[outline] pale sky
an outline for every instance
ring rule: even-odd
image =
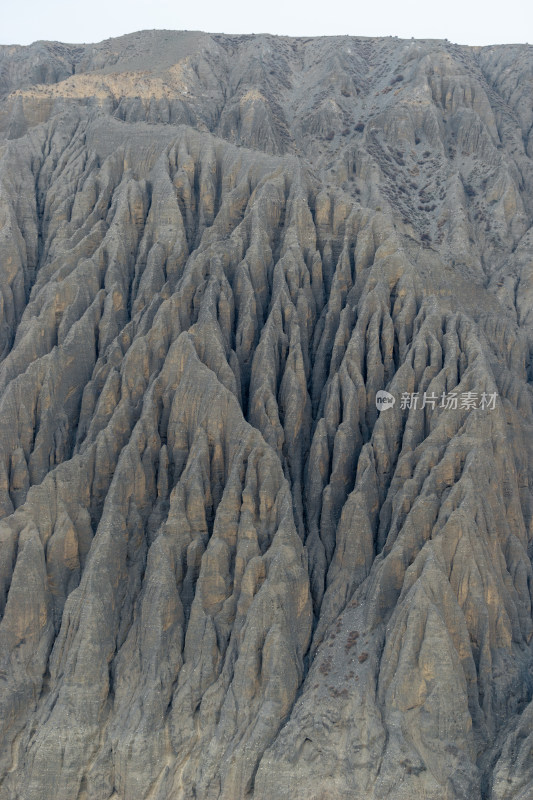
[[[358,36],[380,36],[395,35],[401,38],[446,38],[453,42],[474,45],[533,42],[533,4],[528,0],[500,0],[496,2],[467,2],[459,0],[396,0],[365,0],[359,3],[328,0],[290,3],[285,0],[252,0],[237,2],[233,0],[190,0],[186,3],[163,0],[49,0],[0,0],[4,8],[0,17],[0,44],[27,44],[40,39],[57,40],[67,42],[97,42],[107,38],[144,29],[198,30],[228,33],[268,33],[305,36],[347,34]]]

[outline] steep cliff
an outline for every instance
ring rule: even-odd
[[[468,48],[437,41],[351,38],[299,39],[159,31],[139,33],[95,45],[35,44],[0,48],[0,800],[531,800],[533,788],[533,47]],[[385,389],[396,402],[378,412],[376,391]]]

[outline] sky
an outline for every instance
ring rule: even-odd
[[[4,8],[0,16],[0,44],[26,44],[42,39],[70,42],[97,42],[107,38],[145,29],[200,30],[221,33],[265,33],[306,36],[347,34],[357,36],[380,36],[395,35],[401,38],[446,38],[455,43],[475,45],[533,42],[533,4],[527,0],[470,1],[466,0],[425,0],[366,0],[360,3],[337,0],[309,0],[289,3],[285,0],[252,0],[236,2],[232,0],[190,0],[186,3],[166,0],[54,0],[0,0]]]

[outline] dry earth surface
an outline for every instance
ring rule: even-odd
[[[530,800],[533,796],[533,48],[526,45],[469,48],[445,42],[344,37],[309,39],[157,31],[134,34],[95,45],[39,44],[0,47],[0,800]],[[497,395],[493,408],[401,407],[402,392],[432,395]],[[383,388],[398,398],[394,407],[377,413],[374,394]]]

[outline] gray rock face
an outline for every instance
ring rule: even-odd
[[[529,800],[533,795],[533,412],[533,47],[466,48],[443,42],[352,38],[300,39],[145,31],[92,46],[49,43],[0,48],[0,800]],[[378,412],[374,397],[381,388],[394,395],[394,407]],[[404,401],[418,392],[417,408]]]

